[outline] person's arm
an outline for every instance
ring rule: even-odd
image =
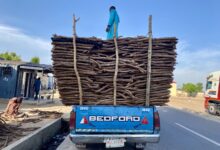
[[[110,13],[110,15],[108,23],[106,30],[106,32],[109,32],[112,25],[113,25],[115,18],[115,10],[111,10]]]
[[[112,26],[114,22],[115,18],[115,10],[111,10],[110,13],[109,21],[108,22],[108,26]]]
[[[9,102],[5,110],[5,114],[9,113],[8,112],[8,110],[11,104],[10,101]]]
[[[10,99],[6,108],[5,111],[6,115],[8,113],[10,105],[15,102],[16,98],[11,98],[13,99]]]
[[[17,103],[17,104],[15,108],[15,114],[17,115],[19,111],[20,105],[21,107],[21,103]]]

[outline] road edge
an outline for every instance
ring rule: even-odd
[[[166,106],[161,106],[164,107],[169,107],[176,110],[185,112],[201,118],[213,121],[220,123],[220,116],[211,116],[213,115],[198,112],[185,108],[179,108],[168,105]]]

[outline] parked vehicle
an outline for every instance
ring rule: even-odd
[[[215,71],[217,72],[213,72],[208,75],[207,79],[205,95],[205,101],[204,105],[206,109],[207,109],[209,113],[214,115],[219,114],[220,114],[220,71]]]

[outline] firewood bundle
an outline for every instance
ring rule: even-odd
[[[79,73],[83,96],[83,105],[113,105],[113,79],[115,71],[115,62],[116,58],[115,53],[115,45],[113,40],[103,40],[95,38],[82,38],[76,37],[77,63],[77,68]],[[117,81],[117,105],[145,105],[146,95],[147,72],[148,56],[148,37],[137,37],[135,38],[121,38],[117,40],[119,51],[119,61]],[[154,38],[152,41],[152,61],[150,96],[150,105],[162,105],[169,101],[169,89],[173,80],[173,72],[176,61],[176,48],[177,38]],[[52,43],[53,47],[52,52],[52,57],[55,76],[57,79],[57,83],[63,104],[68,105],[75,105],[79,104],[79,92],[77,78],[74,70],[73,39],[69,37],[65,37],[54,35],[52,38]]]

